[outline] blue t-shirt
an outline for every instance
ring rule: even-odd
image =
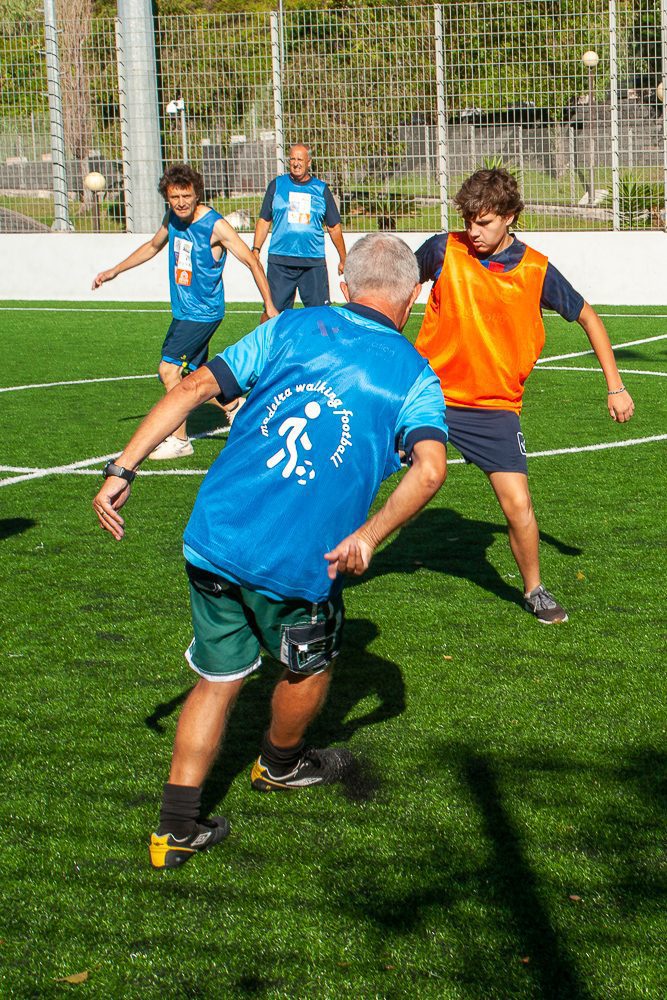
[[[548,262],[540,303],[541,308],[551,309],[570,322],[577,320],[584,305],[584,299],[552,264]],[[430,238],[415,252],[420,268],[420,282],[437,281],[442,270],[447,242],[448,233],[440,233]],[[494,255],[478,256],[480,263],[488,268],[501,270],[505,272],[513,270],[521,261],[526,249],[526,245],[513,236],[513,241],[506,249]]]
[[[305,181],[294,180],[289,173],[273,179],[266,190],[259,217],[273,225],[267,261],[300,267],[322,265],[325,257],[324,225],[330,228],[341,223],[340,215],[327,184],[314,176]]]
[[[215,225],[223,216],[210,208],[203,216],[188,224],[182,222],[170,212],[168,223],[170,292],[172,312],[175,319],[206,323],[222,319],[225,311],[224,289],[222,275],[226,257],[224,251],[219,262],[214,259],[211,244],[212,231]]]
[[[420,439],[447,440],[443,399],[438,380],[426,361],[382,314],[356,305],[342,309],[322,307],[286,312],[264,324],[208,363],[225,398],[253,389],[238,415],[227,445],[210,470],[200,490],[184,536],[186,558],[247,587],[274,596],[323,602],[342,587],[342,580],[329,581],[324,554],[364,523],[381,482],[400,467],[398,452],[399,441],[409,452]]]

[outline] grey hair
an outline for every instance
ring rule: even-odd
[[[355,243],[348,253],[345,263],[345,278],[352,302],[365,293],[379,293],[390,302],[398,306],[406,305],[419,280],[419,268],[414,254],[403,240],[393,234],[379,233],[370,233]]]

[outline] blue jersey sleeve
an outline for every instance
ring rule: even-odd
[[[226,401],[249,391],[256,383],[268,359],[271,348],[274,328],[281,316],[277,316],[262,324],[239,341],[225,350],[205,365],[215,377],[221,389],[221,394]]]
[[[577,320],[585,303],[583,297],[552,264],[548,263],[542,291],[541,302],[542,308],[553,309],[570,323]]]
[[[432,237],[419,247],[415,253],[419,266],[421,284],[430,281],[436,282],[439,277],[443,266],[448,237],[448,233],[440,233]]]
[[[428,364],[415,381],[407,396],[399,413],[396,425],[396,438],[408,456],[417,442],[423,440],[435,440],[446,444],[448,436],[448,430],[445,417],[445,405],[439,379]]]
[[[259,218],[268,222],[272,221],[272,209],[276,186],[275,177],[269,184],[266,190],[259,214]]]
[[[339,211],[328,185],[325,185],[324,192],[325,203],[326,207],[325,211],[324,224],[330,228],[335,226],[341,223],[341,219]]]

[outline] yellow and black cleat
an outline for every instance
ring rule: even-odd
[[[228,836],[230,828],[228,820],[223,817],[213,817],[198,823],[190,835],[183,838],[177,838],[171,833],[162,834],[152,833],[149,848],[150,862],[154,869],[172,869],[180,867],[188,861],[193,854],[207,850],[218,844]]]
[[[297,789],[318,785],[328,785],[344,780],[354,761],[353,755],[345,748],[333,747],[319,750],[309,749],[304,752],[292,770],[285,774],[276,775],[271,772],[266,762],[259,756],[251,770],[251,786],[258,791],[267,792]]]

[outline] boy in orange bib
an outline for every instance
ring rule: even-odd
[[[416,347],[438,374],[447,406],[449,439],[466,459],[486,472],[507,521],[511,549],[524,581],[524,607],[544,624],[567,621],[567,614],[541,583],[538,548],[539,532],[528,487],[525,443],[519,422],[524,384],[544,346],[543,308],[553,309],[570,322],[577,321],[586,333],[607,382],[607,406],[612,419],[623,423],[631,418],[635,405],[622,383],[604,325],[593,309],[544,256],[519,241],[509,230],[524,207],[516,181],[505,169],[479,170],[466,180],[454,200],[465,221],[465,232],[435,235],[417,250],[421,282],[434,281]]]

